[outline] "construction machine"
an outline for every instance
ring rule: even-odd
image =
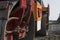
[[[46,35],[46,29],[49,29],[47,28],[48,25],[47,25],[48,24],[48,17],[49,17],[49,7],[44,7],[44,6],[42,6],[42,4],[40,3],[41,1],[38,1],[38,0],[18,0],[15,5],[13,7],[10,7],[11,6],[9,2],[9,8],[10,10],[8,11],[8,17],[7,17],[7,20],[5,25],[5,30],[4,30],[4,40],[33,40],[35,36],[39,35],[39,36],[45,36]],[[11,4],[12,4],[12,3]],[[11,8],[11,9],[10,8]],[[42,35],[41,34],[42,34]]]
[[[42,37],[48,35],[48,28],[49,16],[49,4],[48,7],[45,7],[42,0],[37,0],[35,1],[34,10],[34,16],[35,28],[35,37]]]

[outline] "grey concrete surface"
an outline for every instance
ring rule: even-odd
[[[50,24],[49,27],[48,33],[51,34],[60,35],[60,24]]]
[[[49,36],[41,37],[34,38],[34,40],[60,40],[60,24],[54,23],[53,24],[49,24],[48,35]]]

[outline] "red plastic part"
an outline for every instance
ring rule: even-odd
[[[32,4],[31,7],[31,11],[34,11],[34,0],[31,0]]]
[[[26,3],[27,5],[27,0],[21,0],[21,6],[22,8],[26,8],[27,7]]]

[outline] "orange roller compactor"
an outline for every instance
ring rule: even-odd
[[[34,15],[35,27],[35,34],[36,38],[38,36],[42,37],[40,36],[44,36],[48,35],[48,28],[49,16],[49,4],[48,7],[44,7],[43,2],[41,1],[35,1],[34,10]]]

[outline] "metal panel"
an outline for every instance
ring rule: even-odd
[[[4,31],[6,20],[0,20],[0,40],[5,40],[3,39],[4,35]]]
[[[0,8],[1,6],[0,11],[0,19],[5,18],[3,19],[7,19],[8,8],[8,4],[9,2],[8,1],[4,2],[6,1],[1,1],[0,4]],[[3,10],[2,11],[2,9],[3,9]]]

